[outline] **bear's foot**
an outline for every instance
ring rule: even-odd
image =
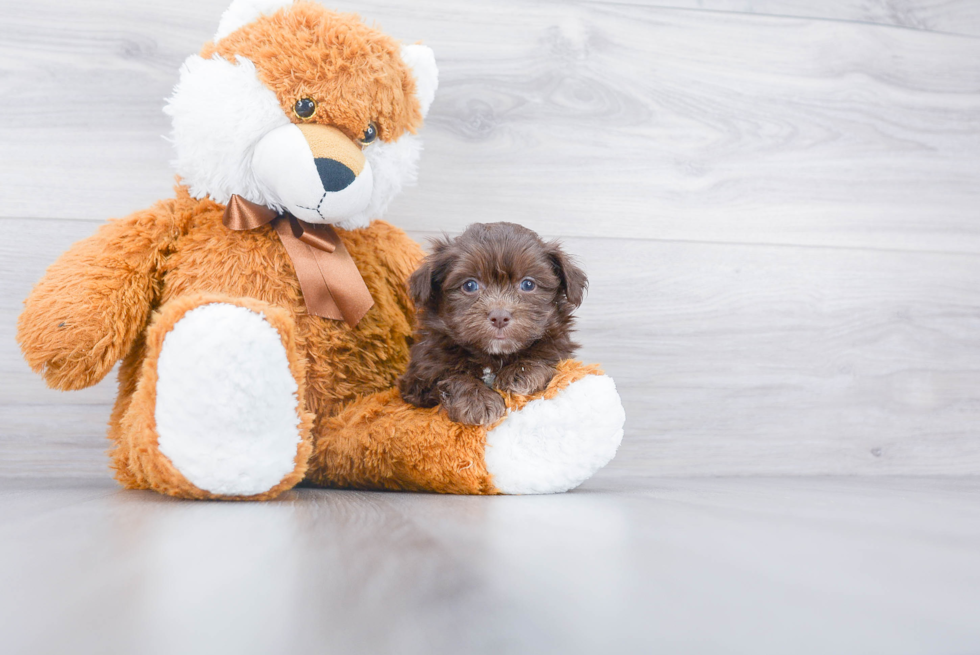
[[[290,372],[286,352],[275,329],[259,314],[234,304],[214,303],[188,311],[165,338],[158,364],[157,400],[155,411],[159,449],[194,486],[214,494],[249,496],[267,492],[294,469],[297,449],[301,441],[297,408],[297,385]]]
[[[203,498],[269,498],[296,484],[304,475],[309,452],[309,418],[304,415],[301,399],[301,367],[292,348],[292,322],[282,311],[254,301],[208,302],[201,300],[179,301],[177,307],[166,306],[151,329],[151,341],[140,385],[122,429],[139,444],[129,465],[146,487],[177,496]],[[139,416],[140,412],[152,412],[152,416]]]
[[[524,494],[559,493],[578,486],[611,460],[622,439],[625,414],[612,379],[602,374],[599,368],[568,359],[560,363],[547,389],[527,396],[505,393],[501,394],[509,412],[489,427],[452,422],[442,408],[418,408],[405,403],[394,389],[361,398],[321,424],[307,479],[314,485],[367,489],[387,489],[462,494]]]
[[[532,400],[509,414],[502,423],[488,431],[486,439],[485,464],[497,490],[505,494],[543,494],[564,492],[576,487],[589,478],[613,458],[622,440],[625,413],[612,378],[605,375],[587,375],[544,397]]]

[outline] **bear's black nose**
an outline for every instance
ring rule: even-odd
[[[340,191],[348,187],[356,178],[354,172],[346,165],[333,159],[325,158],[315,158],[315,164],[325,192],[333,192]]]

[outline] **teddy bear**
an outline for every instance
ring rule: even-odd
[[[625,416],[614,382],[597,367],[566,360],[546,390],[528,397],[504,393],[508,414],[490,426],[453,424],[439,408],[423,409],[403,403],[394,384],[407,365],[415,311],[405,283],[425,254],[403,231],[379,219],[402,187],[415,181],[421,143],[418,132],[435,96],[438,74],[432,49],[420,44],[404,46],[352,15],[336,13],[307,0],[235,0],[222,15],[215,38],[186,60],[165,111],[172,117],[177,183],[174,197],[107,224],[60,256],[32,291],[19,318],[17,338],[28,364],[53,388],[73,391],[98,383],[119,363],[117,397],[108,428],[111,465],[121,485],[191,499],[271,499],[300,483],[326,487],[473,494],[557,493],[577,487],[612,459],[622,439]]]

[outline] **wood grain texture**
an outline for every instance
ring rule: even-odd
[[[612,470],[674,475],[843,474],[980,474],[978,367],[980,235],[980,39],[949,32],[975,33],[975,2],[743,0],[648,2],[487,2],[338,0],[339,9],[355,10],[406,42],[422,39],[437,51],[442,83],[428,124],[420,184],[395,202],[388,219],[419,237],[478,221],[513,220],[565,241],[586,263],[594,286],[581,314],[582,358],[603,363],[618,382],[628,410],[627,438]],[[26,368],[13,341],[16,316],[30,287],[58,254],[108,216],[124,215],[172,193],[166,118],[161,110],[182,61],[212,35],[226,0],[140,4],[103,0],[0,4],[0,224],[8,236],[0,245],[0,475],[106,475],[103,436],[115,382],[73,394],[52,393]]]
[[[980,36],[980,6],[972,0],[730,0],[615,0],[620,3],[659,7],[671,7],[702,11],[728,12],[866,23],[899,27],[916,30],[975,36]]]
[[[975,431],[980,422],[980,286],[980,260],[977,256],[883,251],[565,238],[566,250],[579,256],[591,278],[590,294],[579,313],[581,358],[602,363],[617,382],[627,410],[627,433],[613,469],[667,476],[689,475],[980,474],[980,448]],[[7,284],[0,291],[0,375],[6,439],[0,441],[0,473],[10,475],[80,473],[62,447],[86,452],[78,465],[93,475],[104,475],[103,436],[115,388],[113,380],[76,394],[50,391],[24,364],[12,338],[17,307],[41,269],[73,238],[95,230],[96,223],[66,220],[36,221],[0,220],[10,239],[0,247]],[[427,233],[411,233],[423,242]]]
[[[540,231],[567,235],[979,252],[980,162],[980,40],[888,26],[608,3],[522,2],[466,3],[430,0],[424,3],[337,2],[341,9],[356,9],[404,41],[426,40],[440,58],[441,86],[426,131],[427,147],[419,186],[396,201],[391,217],[412,230],[454,230],[476,220],[514,219]],[[224,2],[182,2],[136,7],[124,2],[48,0],[4,8],[7,38],[0,45],[0,67],[8,73],[0,81],[0,216],[101,218],[126,214],[168,193],[171,177],[162,102],[174,82],[180,61],[211,35]]]
[[[745,479],[658,480],[604,475],[577,492],[551,497],[451,497],[301,489],[271,503],[187,503],[144,492],[123,492],[101,481],[0,480],[0,638],[8,655],[69,652],[82,654],[263,653],[427,654],[470,653],[659,653],[955,655],[980,651],[980,509],[978,479],[857,480]]]
[[[552,497],[468,498],[298,489],[269,504],[189,503],[115,487],[107,467],[105,433],[115,381],[73,394],[49,390],[25,365],[14,341],[16,316],[31,286],[58,254],[109,216],[125,215],[172,193],[164,104],[182,60],[212,35],[227,1],[0,0],[0,323],[0,649],[5,653],[549,653],[607,652],[944,655],[980,652],[980,438],[980,34],[980,4],[970,0],[671,0],[563,1],[337,0],[407,42],[423,39],[439,57],[442,83],[428,124],[420,184],[396,201],[388,218],[420,239],[476,221],[515,220],[564,241],[589,272],[593,287],[580,313],[581,358],[601,362],[617,381],[629,416],[618,458],[576,492]]]

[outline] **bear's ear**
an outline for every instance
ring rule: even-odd
[[[584,272],[561,248],[557,242],[550,242],[548,246],[548,255],[554,270],[560,281],[560,288],[566,297],[569,303],[578,308],[583,301],[588,287],[588,279]]]
[[[425,258],[420,266],[411,276],[408,283],[410,295],[417,309],[427,306],[437,308],[441,299],[442,285],[456,257],[451,251],[449,241],[445,239],[433,240],[433,252]]]
[[[295,0],[233,0],[220,19],[219,26],[213,40],[216,42],[264,15],[272,15],[280,9],[292,5]]]
[[[423,45],[416,44],[403,47],[401,53],[402,59],[412,70],[416,83],[416,93],[420,106],[423,119],[427,115],[434,98],[438,83],[438,71],[432,49]]]

